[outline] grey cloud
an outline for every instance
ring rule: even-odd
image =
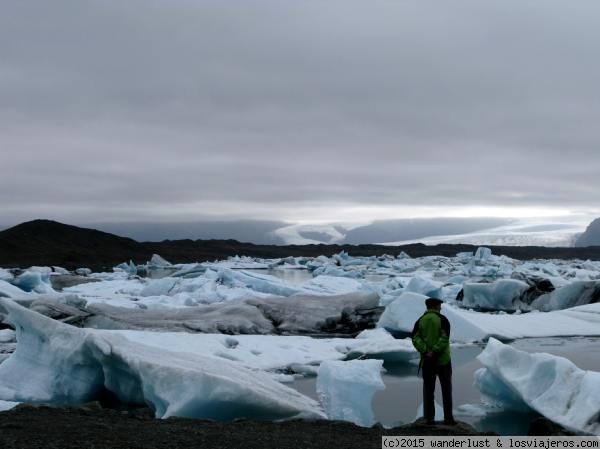
[[[277,220],[277,209],[311,205],[344,204],[393,206],[439,206],[443,210],[465,206],[530,206],[597,210],[600,98],[597,82],[600,76],[600,4],[591,0],[577,2],[463,1],[448,3],[391,1],[190,1],[26,1],[3,3],[0,15],[0,144],[3,172],[0,178],[0,199],[5,221],[45,215],[74,217],[87,222],[102,220],[97,215],[131,219],[165,215],[175,206],[189,218],[235,210],[237,215],[253,218],[262,205]]]

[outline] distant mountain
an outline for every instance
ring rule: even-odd
[[[154,241],[187,239],[196,240],[223,239],[221,240],[234,239],[241,242],[249,242],[257,244],[280,244],[284,243],[273,234],[274,230],[290,225],[282,221],[262,220],[246,220],[210,220],[190,222],[135,222],[113,223],[108,222],[87,224],[82,226],[95,228],[118,235],[126,236],[141,242]]]
[[[0,264],[4,266],[43,265],[57,265],[75,268],[91,262],[98,266],[110,265],[114,260],[124,260],[139,252],[139,243],[132,239],[117,236],[93,229],[81,228],[49,220],[35,220],[26,222],[0,232]]]
[[[321,244],[280,246],[276,245],[257,245],[250,243],[241,243],[235,240],[166,240],[159,242],[140,242],[93,229],[82,228],[47,220],[33,220],[0,232],[0,267],[25,267],[35,265],[60,266],[70,269],[87,266],[95,271],[109,271],[117,264],[130,260],[138,264],[146,263],[155,252],[173,263],[187,263],[223,259],[237,254],[265,258],[276,258],[290,256],[306,256],[331,255],[344,250],[355,256],[365,256],[389,254],[398,254],[403,251],[414,257],[433,255],[454,256],[457,252],[474,251],[478,246],[462,244],[441,244],[431,247],[420,243],[399,246],[365,245],[330,245]],[[556,258],[569,259],[574,258],[600,260],[600,247],[584,248],[555,248],[545,247],[491,246],[493,253],[524,260],[535,258]]]
[[[579,236],[575,243],[575,246],[579,247],[596,246],[600,246],[600,218],[593,220],[587,228],[584,233]]]

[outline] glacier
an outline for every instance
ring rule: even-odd
[[[374,394],[378,391],[386,389],[381,377],[381,371],[383,367],[383,360],[353,360],[351,361],[326,361],[321,364],[318,370],[317,381],[317,393],[329,419],[349,421],[363,427],[371,427],[375,422],[374,415],[371,404]]]
[[[558,424],[574,431],[600,435],[600,372],[582,370],[566,358],[543,353],[528,353],[504,344],[492,338],[477,359],[485,366],[475,373],[475,383],[481,392],[484,403],[510,410],[521,410],[532,409]]]

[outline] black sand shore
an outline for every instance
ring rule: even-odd
[[[381,437],[385,435],[482,435],[466,424],[460,423],[455,426],[412,424],[391,429],[384,429],[378,425],[371,428],[362,428],[345,422],[296,420],[277,423],[249,421],[218,422],[177,418],[162,420],[153,419],[149,411],[127,412],[97,408],[60,408],[21,406],[11,411],[0,413],[0,448],[29,449],[68,449],[72,448],[115,449],[125,448],[132,449],[178,448],[227,449],[231,448],[262,449],[333,449],[337,448],[362,449],[381,447]]]

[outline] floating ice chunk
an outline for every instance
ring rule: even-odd
[[[174,289],[179,280],[178,278],[166,277],[166,278],[150,280],[148,284],[144,287],[140,293],[141,296],[146,297],[151,296],[170,295]]]
[[[329,419],[349,421],[359,426],[370,427],[375,423],[371,402],[376,391],[383,390],[385,386],[381,377],[381,372],[384,362],[380,360],[354,360],[352,361],[325,361],[319,366],[317,381],[317,393]]]
[[[501,343],[491,338],[485,349],[478,357],[484,367],[477,372],[475,381],[482,394],[482,400],[502,405],[508,409],[513,409],[516,403],[518,407],[526,405],[551,420],[561,425],[574,430],[598,435],[600,430],[600,372],[583,371],[567,359],[544,353],[531,354]]]
[[[487,310],[497,310],[512,311],[522,309],[528,310],[528,305],[521,301],[522,296],[529,288],[528,284],[519,280],[509,279],[503,279],[490,283],[465,283],[463,287],[464,297],[463,295],[462,305],[467,308],[477,308]]]
[[[376,318],[373,313],[378,308],[378,298],[376,294],[362,293],[351,293],[326,297],[311,295],[297,295],[287,298],[268,298],[247,300],[246,303],[256,306],[270,322],[277,323],[277,331],[284,334],[312,334],[330,332],[349,334],[365,328],[372,327]]]
[[[81,276],[89,276],[92,272],[92,270],[88,268],[77,268],[75,271],[75,273]]]
[[[184,266],[179,270],[172,274],[172,277],[177,277],[188,278],[199,277],[207,272],[207,266],[203,264],[193,264]]]
[[[600,281],[575,281],[549,293],[541,296],[532,302],[532,308],[543,311],[558,310],[591,303],[595,303],[600,301]]]
[[[365,272],[362,270],[358,270],[346,269],[339,267],[331,265],[328,265],[317,268],[312,274],[315,276],[325,275],[326,276],[345,277],[352,278],[359,278],[364,277]]]
[[[0,280],[0,297],[17,298],[27,296],[28,294],[18,287],[7,282],[3,280]]]
[[[68,270],[62,267],[56,266],[52,266],[52,270],[54,274],[61,275],[69,275],[70,273]]]
[[[15,353],[0,366],[0,397],[6,400],[63,405],[83,403],[95,399],[104,388],[111,392],[121,401],[130,404],[145,404],[153,408],[158,418],[177,416],[224,420],[238,418],[269,419],[296,418],[325,418],[324,413],[315,401],[276,381],[266,372],[248,369],[239,363],[218,357],[170,351],[132,342],[123,336],[114,333],[75,328],[50,319],[17,305],[10,300],[0,299],[0,309],[8,315],[8,321],[16,326],[18,343]]]
[[[437,401],[434,401],[434,420],[436,421],[440,421],[444,419],[443,409]],[[424,404],[422,403],[418,406],[417,412],[415,417],[415,421],[419,419],[424,418]]]
[[[408,312],[411,315],[410,320],[415,316],[415,311],[418,310],[415,320],[422,314],[425,312],[425,302],[427,296],[420,294],[411,292],[403,293],[387,305],[376,326],[393,331],[402,331],[409,332],[412,331],[413,326],[411,325],[409,331],[405,330],[407,324],[400,318]]]
[[[360,281],[353,279],[321,275],[307,281],[300,285],[303,292],[308,294],[331,295],[335,295],[346,294],[356,292],[362,292],[371,291],[371,289]]]
[[[172,266],[172,264],[157,254],[153,254],[148,264],[149,266],[160,267],[165,267]]]
[[[274,276],[246,271],[242,270],[238,271],[225,268],[219,271],[219,281],[224,285],[231,287],[245,287],[260,292],[280,296],[289,296],[300,292],[300,290],[291,286]]]
[[[50,293],[54,292],[50,282],[50,270],[48,267],[48,271],[36,269],[37,267],[33,267],[12,280],[12,284],[26,292],[32,292],[40,294]]]
[[[446,282],[450,284],[462,284],[469,279],[466,276],[462,275],[456,275],[449,278],[448,278]]]
[[[137,266],[130,259],[129,263],[124,262],[120,264],[115,267],[114,268],[115,271],[119,270],[124,272],[130,275],[136,275],[138,270],[137,271]]]
[[[456,254],[456,256],[457,260],[465,262],[470,261],[473,257],[473,252],[460,252]]]
[[[443,284],[420,276],[417,276],[412,278],[408,284],[405,289],[406,292],[412,292],[421,294],[430,297],[442,299],[442,288]]]
[[[383,328],[378,328],[363,331],[354,340],[348,340],[346,347],[346,359],[365,358],[371,358],[384,360],[388,362],[406,362],[418,358],[419,354],[415,349],[410,339],[396,339]]]
[[[489,260],[492,255],[492,250],[486,247],[479,247],[476,251],[474,256],[472,257],[476,260],[480,261],[484,261]]]
[[[421,266],[421,262],[417,259],[405,258],[395,260],[392,264],[392,268],[399,272],[413,272],[417,270]]]

